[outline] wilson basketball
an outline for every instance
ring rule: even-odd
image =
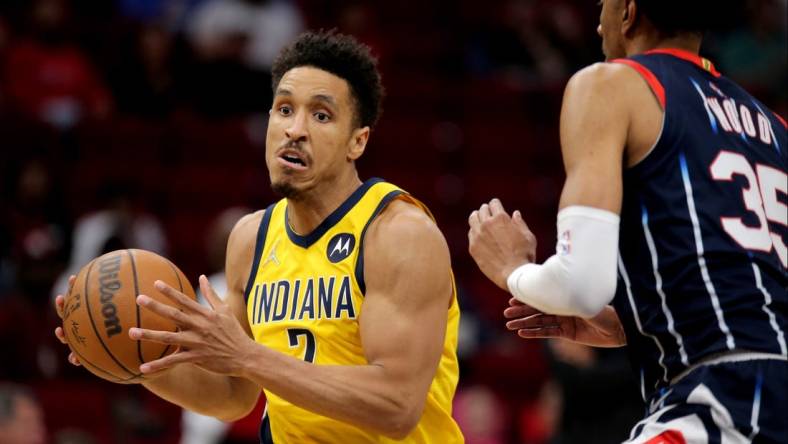
[[[143,294],[163,303],[174,305],[172,301],[154,288],[154,281],[160,280],[194,299],[196,293],[181,271],[167,259],[149,251],[132,249],[114,251],[98,257],[82,268],[65,298],[63,310],[63,329],[70,348],[79,359],[82,365],[97,376],[115,383],[140,383],[144,377],[138,369],[142,363],[158,359],[175,351],[175,347],[157,343],[133,340],[128,337],[128,328],[135,327],[165,331],[177,331],[175,323],[140,307],[136,303],[136,296]]]

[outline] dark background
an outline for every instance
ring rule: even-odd
[[[51,442],[177,443],[181,433],[180,410],[137,387],[114,386],[66,363],[66,350],[51,334],[58,321],[50,302],[68,274],[102,252],[129,246],[150,249],[170,257],[189,277],[220,271],[226,230],[242,211],[227,208],[261,209],[273,201],[264,162],[266,119],[271,97],[269,70],[272,52],[303,30],[336,27],[370,45],[378,57],[387,93],[382,117],[358,166],[363,179],[377,175],[402,186],[430,206],[451,247],[463,313],[459,353],[463,370],[454,410],[469,443],[611,442],[623,439],[643,410],[622,352],[519,339],[504,331],[501,312],[508,297],[483,278],[467,253],[467,215],[484,201],[500,196],[508,210],[520,209],[539,240],[539,258],[547,258],[554,247],[556,210],[563,177],[557,125],[563,87],[573,72],[602,58],[597,30],[599,7],[591,0],[390,1],[132,0],[2,0],[0,10],[0,379],[32,386],[42,405]],[[786,1],[750,0],[738,27],[708,36],[701,53],[783,117],[786,113]],[[231,428],[226,442],[254,442],[261,409]]]

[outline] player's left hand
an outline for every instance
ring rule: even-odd
[[[205,276],[201,275],[199,281],[202,292],[211,308],[202,305],[161,281],[156,281],[155,288],[175,303],[176,307],[161,303],[145,295],[138,295],[137,304],[146,309],[175,322],[180,330],[175,332],[130,328],[129,336],[133,339],[173,345],[179,347],[175,353],[141,365],[139,370],[145,374],[152,374],[182,363],[191,363],[211,372],[233,376],[240,376],[247,358],[255,344],[248,336],[228,305],[219,298]]]
[[[623,327],[614,308],[608,304],[596,317],[588,319],[572,316],[549,315],[542,312],[513,298],[509,300],[509,306],[503,313],[505,318],[510,319],[506,324],[507,329],[517,332],[518,336],[528,339],[538,339],[555,338],[595,347],[620,347],[626,345],[627,341]]]
[[[535,237],[528,227],[519,211],[515,211],[511,217],[504,209],[499,199],[495,198],[488,203],[483,204],[480,209],[472,212],[469,218],[469,251],[482,272],[492,281],[501,288],[508,292],[507,279],[511,272],[523,264],[534,261],[537,242]]]

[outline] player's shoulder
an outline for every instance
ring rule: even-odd
[[[651,96],[651,91],[639,72],[626,64],[607,62],[600,62],[588,66],[575,73],[570,79],[565,90],[564,101],[575,106],[583,106],[595,108],[597,111],[616,110],[627,112],[636,112],[642,104],[644,99]]]
[[[442,233],[432,217],[416,204],[405,199],[394,199],[371,224],[364,241],[366,252],[375,251],[375,255],[366,255],[365,260],[369,262],[385,264],[400,271],[406,272],[423,267],[448,267],[450,262],[448,245]]]
[[[397,237],[402,236],[433,236],[437,235],[442,237],[441,233],[433,219],[422,209],[415,204],[402,199],[394,199],[381,213],[372,224],[379,230],[385,231],[386,234]]]
[[[266,210],[262,209],[242,216],[236,223],[231,232],[231,237],[246,237],[251,235],[253,239],[256,236],[257,230],[261,222]]]
[[[627,65],[622,63],[608,62],[600,62],[587,66],[574,74],[569,80],[569,86],[577,88],[603,88],[612,91],[620,90],[622,83],[638,80],[638,75],[636,71]]]
[[[243,288],[245,280],[254,258],[256,240],[259,227],[266,210],[260,210],[245,215],[238,220],[230,233],[227,243],[227,256],[225,269],[227,276],[228,285]]]
[[[229,254],[239,251],[245,251],[253,247],[256,241],[258,229],[266,210],[259,210],[245,215],[238,220],[229,235],[227,248]]]

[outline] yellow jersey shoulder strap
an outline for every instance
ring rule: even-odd
[[[386,207],[390,202],[396,199],[405,201],[416,206],[426,213],[433,221],[435,220],[432,214],[424,204],[404,190],[393,184],[386,182],[381,179],[373,179],[377,180],[369,193],[371,200],[377,200],[377,204],[374,209],[369,215],[359,237],[360,241],[359,251],[355,269],[355,277],[360,291],[363,296],[366,292],[366,288],[364,276],[364,245],[366,232],[372,222]]]
[[[277,203],[273,203],[265,209],[258,228],[253,256],[253,261],[246,287],[244,291],[244,300],[245,304],[248,304],[248,299],[256,277],[265,244],[266,237],[273,212]]]

